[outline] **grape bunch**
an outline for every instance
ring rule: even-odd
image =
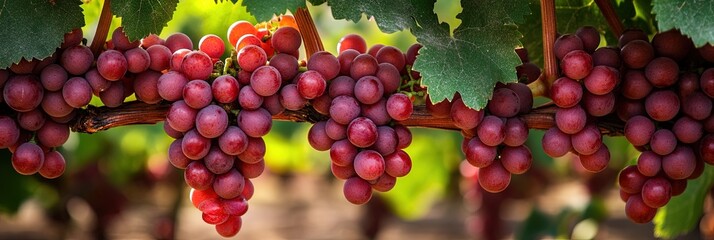
[[[561,77],[554,81],[551,87],[551,98],[554,104],[559,107],[555,115],[555,126],[547,130],[542,140],[542,145],[546,154],[552,157],[560,157],[569,152],[574,153],[578,158],[583,168],[591,172],[600,172],[606,168],[610,160],[610,155],[607,145],[603,144],[601,133],[597,126],[598,117],[606,116],[614,111],[616,98],[615,88],[620,84],[619,61],[608,61],[612,48],[604,48],[596,49],[600,41],[600,34],[594,27],[582,27],[574,34],[566,34],[559,37],[555,42],[554,51],[556,58],[560,60]]]
[[[57,178],[65,172],[66,160],[56,148],[61,146],[68,140],[70,131],[69,124],[76,114],[75,110],[86,106],[92,98],[92,91],[86,76],[90,67],[94,64],[94,56],[87,46],[82,45],[83,34],[80,28],[65,34],[63,43],[50,57],[40,60],[35,59],[28,61],[24,59],[5,70],[0,69],[0,87],[2,94],[0,102],[0,149],[7,148],[13,153],[11,160],[13,168],[22,175],[31,175],[37,173],[46,178]]]
[[[345,198],[353,204],[363,204],[371,199],[373,189],[382,192],[390,191],[396,184],[396,178],[407,175],[411,169],[411,158],[403,149],[411,145],[411,130],[398,123],[411,117],[413,109],[412,102],[409,96],[400,92],[403,73],[406,73],[406,57],[398,48],[387,46],[373,46],[368,53],[366,43],[361,36],[350,34],[341,39],[338,46],[339,55],[337,57],[325,51],[314,53],[307,63],[307,70],[298,76],[294,87],[283,89],[281,93],[282,99],[299,99],[302,104],[294,106],[284,106],[288,109],[298,108],[309,102],[316,111],[330,117],[325,121],[316,122],[311,128],[308,134],[308,140],[312,147],[319,151],[330,151],[332,173],[335,177],[345,180],[343,191]]]
[[[175,139],[168,149],[170,162],[176,167],[184,170],[184,179],[192,189],[190,198],[195,207],[201,210],[204,222],[215,225],[217,233],[225,237],[235,236],[243,223],[241,217],[247,210],[247,201],[252,197],[254,189],[250,179],[260,176],[264,170],[266,146],[262,137],[268,133],[272,126],[272,115],[281,113],[284,109],[283,104],[294,104],[289,98],[285,103],[280,94],[281,87],[296,76],[298,72],[297,52],[302,40],[297,29],[290,25],[273,29],[263,28],[259,30],[248,21],[237,21],[228,30],[229,43],[236,49],[233,56],[227,60],[228,68],[235,70],[237,78],[229,74],[220,75],[214,78],[214,65],[225,51],[224,41],[215,35],[206,35],[199,41],[199,50],[190,50],[193,45],[189,38],[180,33],[169,36],[163,44],[173,50],[168,71],[160,75],[156,83],[158,96],[164,100],[172,102],[164,126],[167,134]]]
[[[598,47],[600,35],[593,27],[582,27],[574,34],[564,34],[556,40],[554,52],[560,63],[561,77],[554,82],[550,90],[553,103],[559,107],[555,116],[556,127],[549,129],[543,137],[542,144],[546,153],[553,157],[562,156],[571,150],[578,155],[584,168],[591,171],[600,171],[607,166],[610,155],[596,126],[598,119],[610,115],[625,122],[624,136],[641,153],[635,165],[625,167],[619,174],[620,196],[626,203],[626,214],[633,222],[646,223],[653,219],[658,208],[667,204],[671,198],[684,192],[688,179],[695,179],[701,175],[705,162],[713,163],[714,141],[710,141],[714,119],[711,115],[714,80],[714,70],[704,70],[701,74],[697,73],[705,61],[711,57],[706,46],[696,51],[691,40],[675,30],[657,33],[652,40],[641,30],[627,30],[620,38],[617,47]]]
[[[450,101],[445,99],[435,104],[430,97],[427,97],[426,108],[431,115],[438,118],[450,117],[455,126],[462,130],[464,137],[461,148],[468,162],[473,166],[479,168],[478,181],[483,188],[490,192],[501,192],[510,184],[511,174],[521,174],[526,172],[532,164],[532,155],[530,149],[524,145],[528,137],[528,127],[525,121],[518,116],[529,113],[532,108],[533,102],[532,92],[528,86],[522,83],[515,83],[503,84],[499,83],[494,89],[492,97],[485,109],[476,110],[466,106],[458,94]]]

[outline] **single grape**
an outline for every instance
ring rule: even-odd
[[[262,103],[263,105],[264,98],[256,93],[250,85],[247,85],[242,88],[241,89],[238,96],[239,104],[240,105],[242,109],[251,110],[255,110],[261,107]]]
[[[581,131],[585,127],[587,119],[587,115],[585,111],[580,106],[576,105],[575,107],[568,108],[558,109],[555,114],[555,122],[557,127],[563,132],[567,134],[575,134]]]
[[[386,105],[386,109],[390,117],[398,121],[403,121],[408,119],[412,115],[413,111],[413,106],[411,101],[407,95],[401,93],[397,93],[390,96],[387,101]]]
[[[658,174],[662,167],[662,157],[659,155],[651,151],[645,151],[640,154],[637,160],[637,168],[640,173],[645,176],[652,177]]]
[[[97,69],[102,76],[106,79],[110,81],[116,81],[121,79],[127,71],[128,67],[128,63],[126,59],[122,53],[118,51],[114,50],[107,50],[99,55],[97,59]]]
[[[307,104],[308,100],[302,97],[299,92],[296,84],[287,84],[281,89],[280,93],[279,100],[282,106],[289,110],[298,110],[303,108]]]
[[[200,135],[196,130],[192,129],[185,134],[183,138],[181,147],[184,155],[190,159],[194,160],[198,160],[206,156],[210,150],[211,144],[211,139],[206,138]]]
[[[299,32],[297,29],[290,27],[280,27],[274,32],[272,37],[270,38],[272,47],[279,53],[290,53],[295,51],[301,46],[302,40]]]
[[[64,158],[60,152],[56,151],[50,151],[45,154],[45,158],[41,168],[39,170],[40,175],[48,179],[52,179],[56,178],[60,176],[64,173],[66,166],[66,162]]]
[[[45,124],[46,118],[43,112],[40,108],[36,108],[31,111],[17,114],[17,122],[19,126],[23,129],[30,131],[36,131],[41,128]],[[6,134],[12,134],[11,132]]]
[[[277,69],[271,66],[261,66],[256,69],[252,74],[250,80],[250,84],[254,91],[259,95],[264,96],[268,96],[273,95],[279,91],[282,81],[280,74]]]
[[[378,126],[378,132],[376,141],[371,149],[375,150],[383,156],[387,156],[387,155],[391,154],[397,150],[398,141],[398,137],[395,130],[391,127],[387,126]]]
[[[186,104],[191,107],[195,109],[200,109],[205,107],[209,105],[213,99],[211,87],[207,81],[203,80],[191,80],[184,86],[183,91],[183,98]]]
[[[592,57],[584,51],[580,50],[576,50],[566,54],[562,59],[560,63],[561,69],[564,75],[572,79],[582,79],[589,75],[593,69]]]
[[[167,47],[163,45],[154,45],[146,49],[146,50],[150,58],[150,62],[149,69],[156,71],[161,71],[169,69],[171,66],[171,62],[172,54],[171,50]]]
[[[631,165],[626,167],[621,171],[619,175],[618,180],[620,187],[620,189],[628,193],[634,194],[640,192],[644,183],[647,179],[647,177],[641,174],[638,170],[636,165]]]
[[[365,204],[371,199],[372,195],[372,189],[370,184],[365,180],[361,178],[357,177],[350,177],[345,181],[343,189],[343,193],[345,197],[350,203],[358,205]]]
[[[402,71],[406,64],[406,60],[404,54],[398,48],[391,46],[387,46],[380,48],[375,57],[379,63],[390,63],[399,70]]]
[[[385,165],[385,173],[393,177],[401,177],[406,176],[410,172],[412,167],[412,163],[411,159],[407,153],[402,150],[397,151],[384,157]]]
[[[237,197],[242,193],[245,183],[243,175],[235,169],[233,169],[228,172],[220,175],[216,175],[215,179],[213,183],[213,189],[217,195],[225,199],[229,199]]]
[[[258,138],[248,137],[248,146],[242,154],[238,154],[238,158],[245,163],[253,164],[258,162],[263,161],[263,157],[265,157],[265,140],[262,138]]]
[[[267,60],[267,56],[264,50],[257,46],[250,45],[240,49],[237,56],[238,60],[238,64],[242,70],[249,72],[254,72],[258,67],[266,65]]]
[[[491,165],[497,157],[497,148],[492,146],[485,145],[478,137],[474,137],[468,141],[467,145],[465,149],[464,154],[468,162],[472,165],[476,167],[481,168]]]
[[[531,152],[528,147],[521,145],[522,146],[513,147],[507,146],[501,149],[501,159],[500,157],[501,163],[506,170],[512,174],[521,174],[526,172],[531,167],[532,163],[532,156]]]
[[[239,127],[235,126],[229,126],[225,131],[218,139],[218,143],[221,150],[226,153],[230,155],[237,155],[243,153],[248,147],[248,137]]]
[[[123,54],[127,60],[127,71],[133,73],[140,73],[147,70],[150,65],[150,57],[147,51],[142,48],[137,47],[128,50]]]
[[[239,38],[247,34],[255,35],[257,34],[257,30],[253,24],[247,21],[243,20],[241,20],[234,22],[228,29],[227,33],[227,37],[231,46],[236,46],[236,44]]]
[[[313,70],[309,70],[302,73],[299,77],[296,84],[298,91],[303,98],[308,99],[314,99],[320,96],[322,96],[326,89],[327,84],[324,77],[321,73]]]
[[[660,88],[671,86],[677,82],[679,73],[679,67],[677,63],[673,60],[669,58],[665,57],[659,57],[654,59],[648,63],[645,69],[645,73],[646,77],[653,86]]]
[[[380,80],[375,77],[371,76],[366,76],[359,79],[355,84],[354,93],[356,99],[362,103],[367,104],[373,104],[377,102],[381,99],[384,92],[384,88]]]
[[[505,123],[502,119],[493,115],[488,115],[483,118],[482,122],[478,125],[477,129],[477,133],[478,137],[485,145],[492,146],[497,146],[504,142],[506,132]]]
[[[26,142],[21,144],[14,152],[11,159],[12,165],[15,170],[19,173],[23,175],[31,175],[37,173],[41,168],[45,160],[45,155],[41,147],[35,144],[30,142]]]
[[[576,133],[571,136],[571,143],[574,150],[582,155],[591,155],[596,153],[603,145],[602,140],[602,136],[599,130],[595,124],[588,124],[580,131]]]
[[[472,129],[479,125],[479,124],[484,117],[484,112],[481,110],[476,110],[466,106],[460,98],[453,101],[451,108],[451,117],[454,123],[454,125],[461,129],[465,130]]]
[[[158,81],[157,85],[157,89],[160,96],[164,99],[168,101],[175,101],[179,100],[183,98],[183,90],[189,81],[184,75],[179,72],[175,71],[170,71],[161,75]]]
[[[195,121],[198,110],[194,109],[189,106],[182,100],[174,102],[169,109],[167,114],[166,121],[172,128],[178,131],[182,132],[186,132],[195,126]]]
[[[168,158],[170,163],[175,167],[181,169],[185,169],[192,160],[186,157],[183,153],[181,146],[182,142],[182,138],[178,138],[171,143],[168,149]]]
[[[269,65],[277,69],[281,77],[283,82],[286,82],[294,78],[298,73],[298,69],[299,67],[297,59],[292,55],[281,53],[274,55],[270,60]]]
[[[64,99],[67,104],[75,108],[80,108],[87,105],[91,101],[92,95],[92,89],[88,82],[84,78],[80,77],[72,77],[65,83],[62,89],[62,94]]]
[[[228,115],[224,109],[216,105],[209,105],[197,112],[195,123],[196,121],[196,130],[203,136],[207,138],[216,138],[223,134],[227,128],[229,123],[228,120]]]
[[[149,104],[155,104],[161,101],[162,99],[158,91],[158,81],[162,74],[158,72],[151,70],[147,70],[137,75],[133,86],[135,93],[136,98],[139,100]]]
[[[511,178],[511,173],[504,168],[500,162],[495,162],[480,169],[478,176],[478,181],[481,187],[488,192],[495,193],[503,191],[510,184]]]
[[[358,147],[363,148],[369,147],[375,143],[377,139],[378,135],[377,127],[370,119],[363,117],[358,117],[353,120],[349,123],[347,130],[347,139],[353,144]]]
[[[343,96],[338,96],[333,99],[330,109],[330,115],[332,119],[336,122],[340,124],[347,125],[351,123],[353,119],[357,118],[360,114],[360,106],[356,99],[349,96]]]
[[[388,63],[381,63],[378,65],[378,69],[375,75],[381,82],[384,87],[384,91],[385,95],[397,92],[401,86],[401,77],[400,73],[398,69],[392,65]]]
[[[648,115],[653,119],[657,121],[667,121],[672,119],[676,116],[679,111],[680,107],[680,102],[678,96],[673,91],[667,90],[663,90],[661,91],[656,91],[650,94],[645,101],[645,108]]]
[[[660,177],[655,177],[647,180],[644,184],[642,190],[642,199],[644,203],[648,206],[652,208],[657,208],[662,207],[668,203],[672,195],[671,193],[672,187],[670,183],[667,179]]]
[[[43,99],[44,90],[40,82],[32,75],[16,75],[11,77],[7,80],[3,89],[3,98],[6,104],[16,111],[21,112],[28,112],[40,105]]]
[[[328,88],[328,93],[330,97],[335,98],[341,95],[354,96],[354,92],[355,80],[350,77],[346,76],[339,76],[331,81]]]
[[[365,180],[369,181],[378,179],[385,171],[385,163],[382,155],[375,151],[371,150],[365,150],[360,152],[355,156],[354,163],[354,169],[358,176]]]
[[[207,34],[202,37],[199,42],[199,50],[207,54],[213,59],[220,58],[223,54],[225,50],[225,44],[221,38],[214,34]]]
[[[646,205],[642,199],[640,195],[634,195],[628,198],[625,208],[626,215],[629,219],[636,223],[646,223],[652,221],[657,211],[657,210]]]
[[[626,138],[632,145],[637,146],[643,146],[649,143],[651,138],[655,131],[655,125],[651,120],[646,117],[638,115],[633,117],[629,119],[625,125],[624,134]]]
[[[583,50],[584,48],[582,40],[577,35],[569,34],[564,34],[557,38],[554,44],[554,48],[555,56],[559,59],[563,59],[565,55],[572,51],[579,50]]]
[[[594,52],[597,47],[599,46],[600,42],[600,34],[597,29],[591,26],[585,26],[578,28],[578,29],[575,34],[577,36],[582,40],[584,50],[590,53]]]
[[[679,145],[670,154],[663,157],[662,164],[662,168],[665,174],[671,179],[685,179],[689,177],[694,171],[696,167],[696,157],[693,150],[688,146]]]
[[[193,49],[193,43],[192,41],[187,35],[183,33],[178,32],[172,34],[166,38],[165,43],[164,45],[169,48],[171,52],[175,52],[180,49]]]
[[[642,40],[633,40],[623,46],[620,52],[624,65],[629,68],[634,69],[640,69],[645,67],[654,57],[654,51],[651,44],[649,42]]]
[[[312,55],[307,63],[308,70],[316,71],[325,79],[332,79],[338,76],[340,69],[340,64],[337,57],[326,51],[319,51],[312,54]]]
[[[125,51],[134,48],[139,47],[140,43],[140,40],[130,41],[128,37],[123,30],[123,27],[118,27],[113,31],[111,40],[116,50]]]
[[[265,135],[269,132],[272,127],[272,118],[269,112],[264,109],[260,108],[256,110],[243,110],[238,114],[237,119],[238,125],[248,136],[256,138],[261,137]]]
[[[56,123],[55,121],[50,120],[45,122],[45,123],[36,133],[36,138],[41,145],[52,148],[61,146],[68,140],[70,132],[69,127],[65,124]]]
[[[338,41],[338,43],[337,48],[339,53],[341,53],[349,49],[352,49],[360,53],[365,53],[367,49],[367,45],[365,40],[360,35],[354,34],[348,34],[344,36]]]
[[[61,66],[57,64],[51,64],[44,68],[40,74],[40,80],[43,86],[46,90],[53,91],[57,91],[61,90],[63,85],[68,79],[68,74],[65,69]]]
[[[583,97],[582,102],[583,107],[589,115],[597,117],[601,117],[609,114],[613,112],[615,107],[616,99],[614,92],[610,92],[604,95],[596,95],[589,92],[586,92]]]
[[[181,72],[189,79],[198,79],[207,80],[210,76],[213,71],[213,63],[210,56],[204,52],[198,51],[192,51],[184,56],[181,66]]]
[[[60,57],[60,64],[69,74],[76,75],[81,75],[88,71],[94,61],[94,56],[91,50],[87,46],[81,45],[76,45],[65,49]]]
[[[507,118],[505,125],[505,137],[503,143],[508,146],[515,147],[523,145],[527,141],[529,132],[526,123],[522,119],[518,118]]]
[[[561,77],[554,81],[551,87],[551,98],[555,104],[559,107],[564,108],[568,108],[572,107],[576,105],[581,101],[583,94],[583,90],[582,86],[578,82],[567,77]]]
[[[608,166],[610,159],[610,152],[606,144],[602,144],[600,148],[594,153],[590,155],[579,155],[581,165],[588,171],[596,173],[604,170]]]
[[[379,68],[377,59],[370,55],[366,54],[361,54],[353,59],[352,64],[350,70],[350,77],[354,79],[359,79],[365,76],[374,76]]]
[[[0,149],[7,148],[15,144],[18,140],[20,136],[20,130],[17,125],[15,121],[11,118],[7,116],[0,116]]]
[[[583,79],[584,84],[587,90],[591,93],[598,95],[603,95],[611,92],[616,86],[619,82],[620,77],[618,70],[611,67],[603,66],[595,66],[589,75]]]
[[[325,129],[326,123],[325,121],[321,121],[314,124],[310,129],[308,133],[308,141],[311,146],[315,149],[319,151],[325,151],[330,149],[334,142],[327,134]]]

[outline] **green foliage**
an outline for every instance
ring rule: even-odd
[[[388,192],[381,194],[387,203],[398,216],[408,219],[413,219],[424,216],[431,207],[438,199],[442,199],[446,193],[450,183],[451,174],[457,168],[462,157],[458,148],[460,139],[458,134],[443,132],[437,132],[437,130],[412,129],[416,137],[413,140],[412,144],[405,151],[409,153],[413,162],[411,172],[406,176],[397,179],[397,182],[394,188]],[[441,145],[435,148],[433,144],[437,142]]]
[[[689,36],[697,47],[705,45],[707,43],[714,43],[714,2],[710,1],[682,0],[653,0],[653,12],[657,14],[658,27],[660,31],[666,31],[674,28],[678,29],[684,34]]]
[[[497,82],[516,82],[515,66],[520,65],[520,60],[513,50],[521,44],[518,40],[521,36],[514,23],[523,21],[522,16],[530,14],[525,1],[514,0],[510,1],[462,1],[463,12],[456,16],[463,21],[460,26],[455,29],[453,36],[449,34],[446,24],[438,24],[435,17],[430,18],[418,23],[419,27],[412,29],[418,41],[424,45],[414,68],[421,72],[423,85],[426,85],[433,101],[437,102],[444,99],[452,99],[455,92],[461,93],[462,99],[467,106],[479,109],[484,107],[490,98],[492,90]]]
[[[434,1],[399,0],[395,1],[357,1],[334,0],[326,2],[332,9],[333,16],[337,19],[344,19],[358,21],[363,13],[374,18],[382,31],[391,32],[409,28],[423,46],[414,67],[421,72],[423,79],[422,84],[428,86],[429,95],[437,101],[452,98],[456,92],[460,92],[467,106],[480,109],[484,107],[491,95],[491,90],[496,82],[515,82],[515,68],[519,61],[513,49],[521,45],[518,40],[521,36],[515,26],[515,22],[523,22],[522,16],[530,13],[524,0],[504,1],[462,1],[464,11],[457,17],[463,21],[452,36],[448,24],[440,23],[433,9]]]
[[[703,173],[699,178],[687,181],[687,187],[685,191],[682,195],[672,198],[667,205],[659,209],[653,222],[655,223],[655,236],[661,238],[674,238],[680,235],[687,233],[697,225],[702,214],[704,200],[712,187],[714,180],[714,168],[707,163]]]
[[[614,35],[610,32],[606,21],[595,2],[590,0],[559,0],[555,2],[557,26],[557,30],[561,33],[574,33],[580,27],[589,25],[594,27],[606,37],[601,40],[601,46],[617,44],[617,40]],[[540,8],[540,3],[536,0],[529,0],[530,7],[532,14],[527,16],[524,24],[519,25],[519,29],[523,32],[524,38],[523,37],[524,46],[528,51],[531,62],[542,66],[543,56],[543,49],[542,28]],[[654,31],[653,26],[644,19],[641,15],[649,13],[649,9],[634,6],[636,3],[632,1],[620,1],[613,5],[618,15],[623,21],[625,26],[641,28],[646,32],[650,32]]]
[[[260,22],[272,20],[271,19],[274,15],[278,15],[283,14],[288,10],[294,13],[298,8],[302,8],[306,7],[305,0],[281,0],[279,1],[275,0],[271,1],[259,0],[243,0],[242,5],[246,7],[249,12]]]
[[[149,33],[159,34],[171,19],[178,3],[178,0],[115,0],[111,2],[111,12],[117,16],[122,18],[122,24],[126,33],[130,40],[136,40],[151,34]]]
[[[7,213],[15,213],[24,201],[31,196],[33,187],[32,186],[33,179],[27,176],[24,176],[17,173],[12,166],[10,161],[11,153],[6,149],[0,150],[0,190],[1,188],[3,193],[0,199],[0,213],[4,212]]]
[[[29,0],[25,1],[4,1],[0,7],[0,43],[0,69],[8,67],[13,63],[18,63],[23,57],[27,60],[35,59],[43,59],[54,53],[56,49],[62,43],[64,34],[84,25],[82,10],[80,6],[81,2],[76,0],[53,1],[54,4],[46,0]]]

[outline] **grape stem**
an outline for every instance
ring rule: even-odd
[[[102,50],[106,41],[111,23],[112,18],[112,14],[110,8],[110,0],[105,0],[103,4],[102,10],[100,14],[100,18],[98,22],[94,37],[90,46],[90,49],[94,55],[94,56],[98,56]]]
[[[313,53],[324,50],[324,47],[322,43],[313,20],[307,8],[298,8],[294,16],[299,29],[301,35],[303,39],[306,53],[306,59],[308,59]]]
[[[624,30],[624,27],[613,7],[610,0],[595,0],[596,3],[602,14],[607,21],[608,24],[615,37],[618,38],[621,36]]]
[[[528,84],[527,86],[529,87],[532,93],[533,97],[540,97],[538,96],[546,97],[548,88],[544,82],[545,75],[546,74],[542,73],[541,74],[537,80]]]
[[[171,103],[167,102],[162,102],[158,104],[148,104],[137,101],[127,102],[116,108],[89,106],[85,109],[78,110],[77,116],[74,122],[70,122],[71,129],[76,132],[87,133],[94,133],[125,125],[146,124],[154,124],[164,121]],[[459,130],[453,123],[450,118],[435,118],[428,113],[424,105],[414,106],[414,112],[410,118],[400,123],[406,126],[453,130]],[[552,102],[533,109],[530,113],[520,116],[527,124],[530,129],[546,130],[554,126],[554,115],[558,108]],[[273,116],[273,120],[296,122],[308,122],[313,123],[327,120],[328,116],[320,114],[313,108],[309,106],[296,111],[286,111],[278,115]],[[603,135],[618,136],[623,136],[624,123],[614,115],[609,115],[599,119],[598,125]]]
[[[554,46],[557,29],[555,10],[555,4],[553,0],[541,0],[542,35],[543,41],[544,70],[545,80],[544,82],[545,86],[545,90],[548,90],[557,77],[558,75],[558,68],[555,54],[553,50]]]

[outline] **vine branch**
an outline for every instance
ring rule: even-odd
[[[610,0],[595,0],[596,3],[602,14],[607,21],[608,24],[615,37],[618,38],[621,36],[624,30],[624,27],[612,5]]]
[[[170,106],[170,102],[162,102],[158,104],[148,104],[137,101],[132,101],[115,108],[89,106],[79,111],[75,122],[70,123],[72,131],[84,133],[94,133],[125,125],[146,124],[154,124],[165,120],[166,115]],[[455,126],[450,118],[436,118],[430,115],[422,104],[414,107],[414,112],[410,118],[400,123],[406,126],[453,130],[460,130]],[[547,104],[533,109],[530,113],[521,116],[530,129],[546,130],[554,126],[554,115],[557,110],[556,106],[552,104]],[[313,123],[326,120],[329,118],[319,113],[311,107],[306,107],[300,110],[294,111],[287,110],[279,115],[272,116],[274,120],[296,122],[308,122]],[[603,135],[618,136],[623,135],[624,123],[615,116],[611,115],[603,118],[598,124]]]
[[[313,20],[307,8],[298,8],[295,15],[296,22],[300,31],[302,37],[305,48],[306,54],[306,59],[308,59],[313,53],[324,50],[324,47],[322,43]]]
[[[112,14],[110,8],[110,0],[105,0],[102,9],[95,33],[91,44],[90,49],[94,55],[94,56],[98,56],[102,49],[104,45],[109,32],[110,24],[111,26]]]
[[[541,0],[542,35],[543,41],[544,71],[545,82],[545,90],[549,89],[558,74],[558,70],[557,61],[553,50],[554,46],[557,29],[556,23],[555,6],[554,0]]]

